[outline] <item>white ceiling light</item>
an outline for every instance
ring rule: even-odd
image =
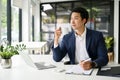
[[[43,4],[43,9],[44,11],[52,9],[52,6],[49,4]]]

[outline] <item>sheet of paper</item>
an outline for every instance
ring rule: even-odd
[[[84,70],[80,65],[74,65],[73,67],[66,71],[66,74],[79,74],[90,75],[92,73],[93,69],[88,70]]]

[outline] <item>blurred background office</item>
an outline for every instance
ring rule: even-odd
[[[118,63],[119,62],[120,64],[120,54],[118,48],[119,50],[119,27],[120,19],[119,15],[120,11],[119,6],[120,0],[103,0],[105,1],[99,0],[0,0],[0,40],[4,39],[5,38],[11,43],[15,42],[28,41],[45,41],[49,43],[49,46],[51,46],[52,41],[53,43],[54,36],[54,32],[57,27],[61,27],[63,32],[63,35],[71,31],[71,28],[69,22],[69,16],[72,8],[80,6],[86,8],[90,15],[89,20],[86,25],[89,28],[94,30],[101,31],[105,37],[109,36],[114,38],[114,48],[113,46],[114,54],[114,61]]]

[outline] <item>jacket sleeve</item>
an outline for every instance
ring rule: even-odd
[[[64,57],[66,55],[67,51],[65,44],[65,42],[64,37],[63,39],[60,43],[55,49],[53,44],[52,48],[53,54],[53,59],[57,62],[61,61]]]
[[[98,42],[97,47],[98,45],[97,50],[97,55],[98,55],[96,60],[93,61],[97,64],[97,67],[105,66],[108,62],[108,58],[107,51],[105,44],[105,43],[102,33],[99,34],[99,39],[97,40],[100,40],[96,42]]]

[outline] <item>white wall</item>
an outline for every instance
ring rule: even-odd
[[[12,0],[12,5],[17,7],[22,8],[22,0]]]
[[[114,55],[115,53],[114,58],[114,60],[117,64],[118,62],[118,53],[119,55],[118,51],[118,47],[119,41],[118,43],[119,39],[119,34],[118,36],[119,30],[119,0],[114,0]]]
[[[31,18],[32,20],[31,15],[33,13],[30,12],[31,4],[31,0],[22,0],[22,41],[30,41],[30,29],[32,25],[31,24]]]
[[[34,28],[35,36],[34,34],[35,38],[35,41],[40,41],[40,13],[39,4],[35,4],[37,5],[32,7],[35,9],[33,10],[34,14]]]
[[[2,26],[1,21],[1,17],[0,20],[0,40],[1,38],[1,24]],[[1,12],[1,6],[2,8],[1,4],[1,0],[0,1],[0,17],[2,13]]]

